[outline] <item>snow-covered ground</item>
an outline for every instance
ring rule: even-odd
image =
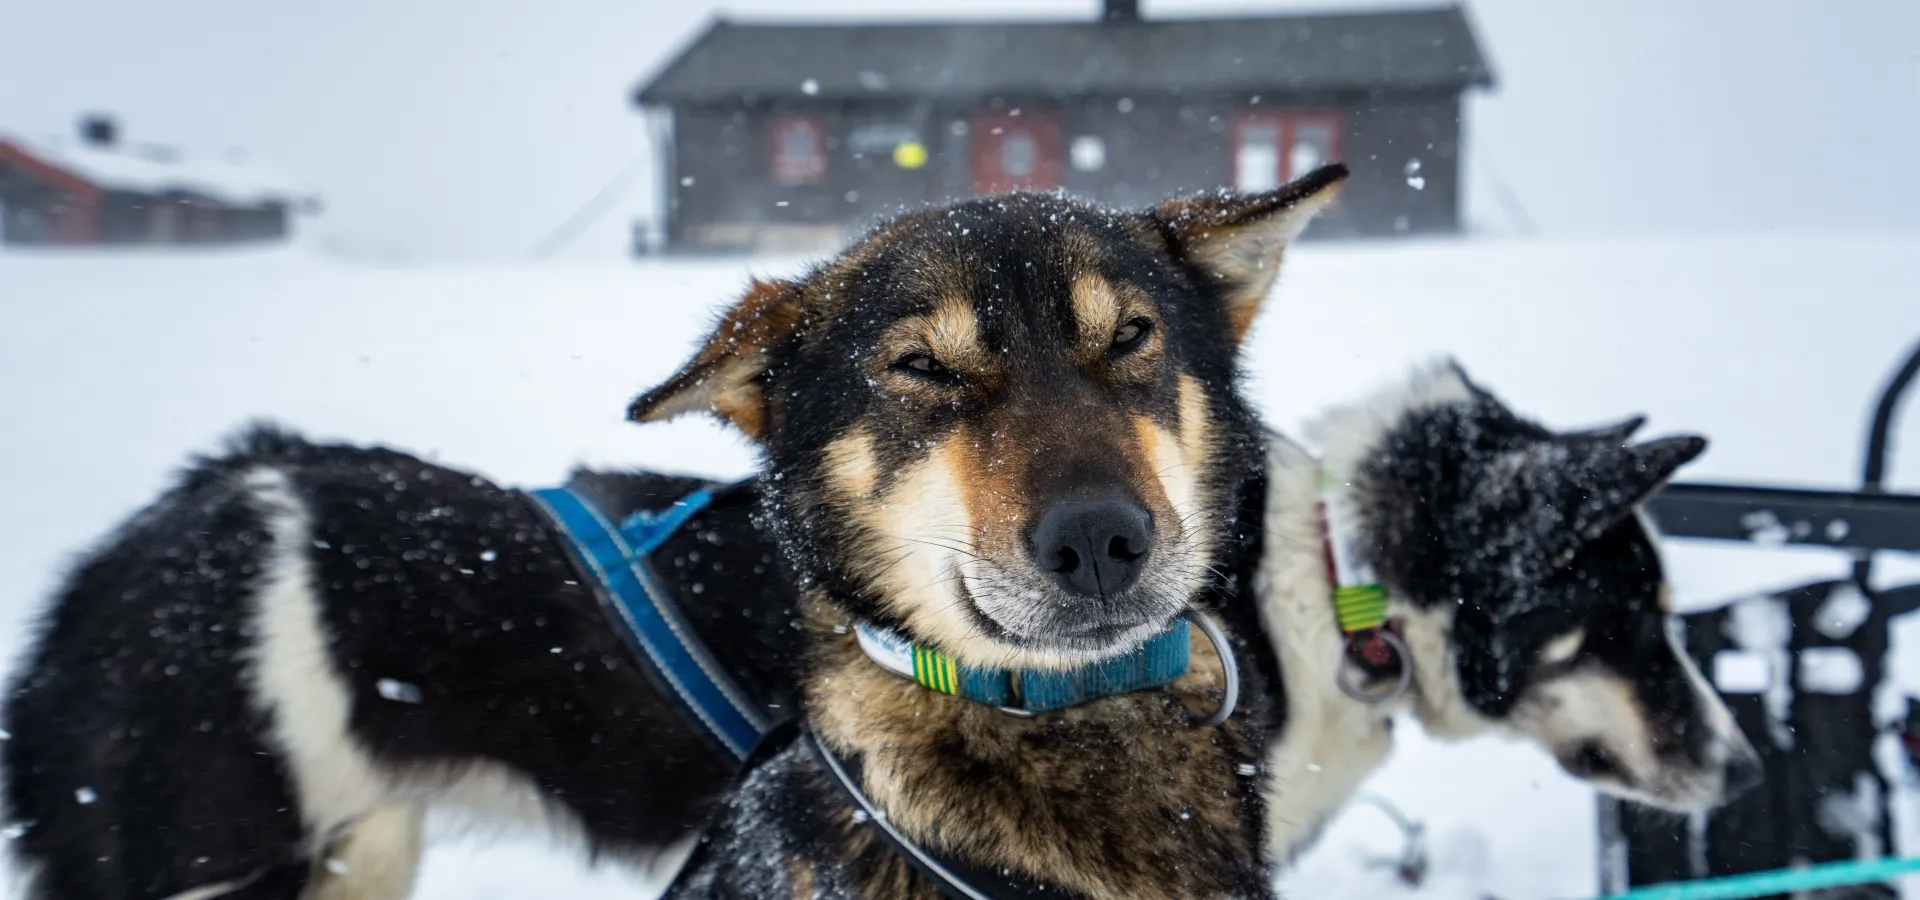
[[[386,443],[516,484],[552,484],[576,461],[735,476],[751,466],[750,449],[715,426],[694,421],[639,427],[621,421],[626,399],[671,372],[712,314],[752,274],[782,274],[798,260],[655,262],[637,264],[375,268],[288,252],[159,256],[0,255],[0,491],[11,513],[0,526],[0,649],[9,655],[71,557],[157,491],[186,453],[211,449],[242,420],[266,415],[319,437]],[[1516,407],[1566,427],[1648,412],[1652,431],[1698,430],[1715,444],[1686,477],[1845,487],[1855,479],[1867,405],[1898,355],[1920,336],[1920,234],[1682,237],[1574,242],[1444,241],[1306,246],[1296,252],[1250,348],[1253,393],[1273,423],[1290,428],[1326,405],[1355,397],[1435,353],[1450,352]],[[1492,740],[1443,747],[1408,733],[1394,761],[1369,787],[1428,825],[1437,868],[1422,897],[1518,900],[1591,896],[1596,884],[1593,798],[1533,749]],[[453,836],[430,855],[422,898],[646,897],[653,881],[616,871],[587,872],[574,854],[526,838]],[[1832,553],[1675,544],[1669,559],[1682,601],[1701,605],[1846,569]],[[1387,875],[1364,870],[1363,858],[1394,848],[1394,831],[1380,811],[1357,806],[1285,883],[1291,896],[1398,896]],[[1920,407],[1900,425],[1893,483],[1920,488]],[[1914,581],[1920,569],[1911,559],[1882,563],[1890,581]]]

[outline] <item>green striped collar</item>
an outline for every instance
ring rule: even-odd
[[[1329,573],[1339,625],[1343,633],[1349,634],[1381,628],[1385,623],[1388,597],[1371,564],[1360,555],[1350,494],[1339,487],[1323,467],[1319,475],[1320,503]]]

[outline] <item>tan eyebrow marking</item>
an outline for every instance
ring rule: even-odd
[[[935,357],[950,368],[963,371],[981,372],[992,363],[980,333],[972,301],[962,296],[949,298],[939,303],[925,319],[922,328],[922,337]]]
[[[1586,636],[1584,626],[1553,639],[1540,651],[1539,662],[1546,664],[1560,663],[1570,658],[1581,648]]]
[[[1124,306],[1122,299],[1107,280],[1097,275],[1082,275],[1074,280],[1070,294],[1079,343],[1084,352],[1104,352],[1111,343],[1112,332],[1121,322]]]
[[[1115,285],[1099,275],[1088,274],[1077,277],[1072,284],[1070,296],[1077,334],[1077,347],[1084,361],[1090,363],[1102,360],[1112,344],[1115,329],[1137,316],[1152,320],[1152,302],[1137,289],[1128,285]],[[1157,357],[1151,351],[1148,357]]]

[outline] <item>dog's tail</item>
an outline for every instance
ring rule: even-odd
[[[209,486],[256,467],[307,463],[317,460],[325,450],[292,430],[269,420],[254,420],[245,425],[225,440],[222,451],[194,456],[180,472],[174,490],[168,494],[198,493]]]

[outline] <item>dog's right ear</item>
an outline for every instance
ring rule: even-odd
[[[1564,565],[1582,545],[1597,538],[1615,523],[1626,518],[1671,478],[1680,467],[1700,455],[1708,445],[1705,438],[1687,435],[1628,445],[1594,443],[1586,450],[1575,450],[1544,494],[1562,514],[1565,526],[1554,565]]]
[[[743,298],[723,315],[710,336],[692,359],[667,381],[635,398],[628,410],[629,419],[639,422],[661,421],[692,412],[711,412],[756,441],[764,439],[768,418],[762,382],[773,352],[796,335],[801,321],[801,286],[790,282],[755,280]]]
[[[1205,193],[1171,199],[1154,208],[1149,215],[1158,225],[1176,258],[1197,270],[1206,281],[1218,288],[1225,303],[1232,338],[1236,345],[1245,337],[1275,279],[1285,249],[1304,230],[1312,218],[1335,199],[1349,172],[1343,164],[1327,165],[1275,190],[1251,194]]]
[[[1624,445],[1645,425],[1646,419],[1645,415],[1635,415],[1619,422],[1564,434],[1566,438]]]

